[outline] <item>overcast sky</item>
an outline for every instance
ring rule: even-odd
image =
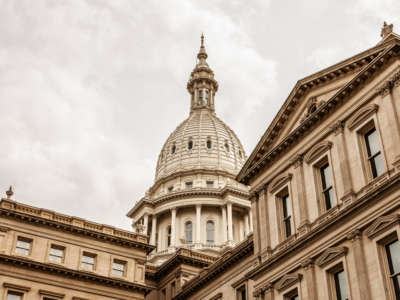
[[[313,0],[229,1],[168,0],[82,1],[0,0],[0,188],[2,195],[11,183],[15,189],[15,200],[37,206],[128,229],[130,222],[125,214],[153,183],[158,154],[167,137],[189,113],[189,95],[186,90],[186,83],[194,66],[202,31],[206,37],[206,49],[209,55],[208,61],[220,86],[216,99],[216,114],[237,133],[249,155],[297,80],[373,46],[380,41],[380,31],[384,20],[394,24],[394,31],[400,33],[400,0],[330,1]]]

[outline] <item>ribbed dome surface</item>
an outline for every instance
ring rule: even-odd
[[[199,109],[193,111],[187,119],[181,123],[169,137],[163,147],[158,159],[155,181],[178,172],[204,169],[218,171],[224,171],[234,175],[238,173],[245,161],[245,152],[239,140],[234,132],[209,109]]]

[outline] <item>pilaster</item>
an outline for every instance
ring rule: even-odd
[[[312,300],[318,300],[317,295],[318,297],[317,290],[317,284],[315,274],[314,260],[308,258],[301,264],[304,270],[304,279],[306,284],[307,290],[307,298],[305,299]]]

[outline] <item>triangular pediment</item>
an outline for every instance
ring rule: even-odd
[[[377,46],[366,51],[352,58],[333,66],[307,78],[298,82],[252,153],[244,166],[238,176],[239,180],[246,183],[249,178],[267,165],[276,157],[281,155],[286,148],[303,136],[309,129],[333,111],[339,105],[364,87],[366,82],[374,78],[384,70],[385,63],[390,61],[391,57],[398,55],[400,47],[400,40],[395,40],[388,44]],[[318,96],[316,100],[312,98],[326,87],[330,85],[335,85],[335,81],[337,84],[336,89],[329,90],[326,95],[326,99],[321,98],[321,103],[313,113],[307,116],[308,110],[311,106],[313,101],[318,103]],[[318,84],[322,77],[327,77],[326,72],[332,75],[322,83]],[[348,73],[342,74],[342,73],[347,69]]]
[[[372,238],[384,230],[389,228],[393,225],[400,222],[400,215],[398,214],[393,214],[391,215],[383,216],[379,217],[366,229],[365,234],[370,238]]]
[[[285,275],[276,283],[275,288],[279,291],[283,290],[291,286],[300,280],[301,280],[302,276],[302,275],[297,273],[295,274],[287,274]]]
[[[329,248],[321,254],[321,256],[316,260],[316,264],[319,266],[323,266],[343,256],[347,253],[348,249],[345,247],[333,247]]]

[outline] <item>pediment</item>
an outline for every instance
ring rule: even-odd
[[[321,267],[326,265],[331,262],[343,256],[348,253],[348,248],[346,247],[333,247],[329,248],[321,254],[316,261],[316,264]]]
[[[276,191],[282,187],[288,182],[291,180],[292,176],[291,172],[277,176],[270,184],[269,187],[271,193],[275,192]]]
[[[379,108],[377,104],[373,104],[371,105],[365,106],[361,108],[349,119],[348,124],[348,128],[351,130],[358,126],[359,125],[367,119],[379,109],[377,108]]]
[[[302,276],[302,275],[297,273],[295,274],[287,274],[285,275],[276,283],[275,288],[279,291],[281,291],[291,286],[301,280]]]
[[[378,234],[386,229],[388,229],[393,225],[400,222],[400,215],[398,214],[393,214],[379,217],[365,230],[365,234],[370,238],[372,238]]]
[[[310,163],[311,163],[321,156],[324,153],[329,150],[332,146],[332,142],[328,141],[324,141],[312,147],[307,153],[304,157],[305,162],[309,164]]]

